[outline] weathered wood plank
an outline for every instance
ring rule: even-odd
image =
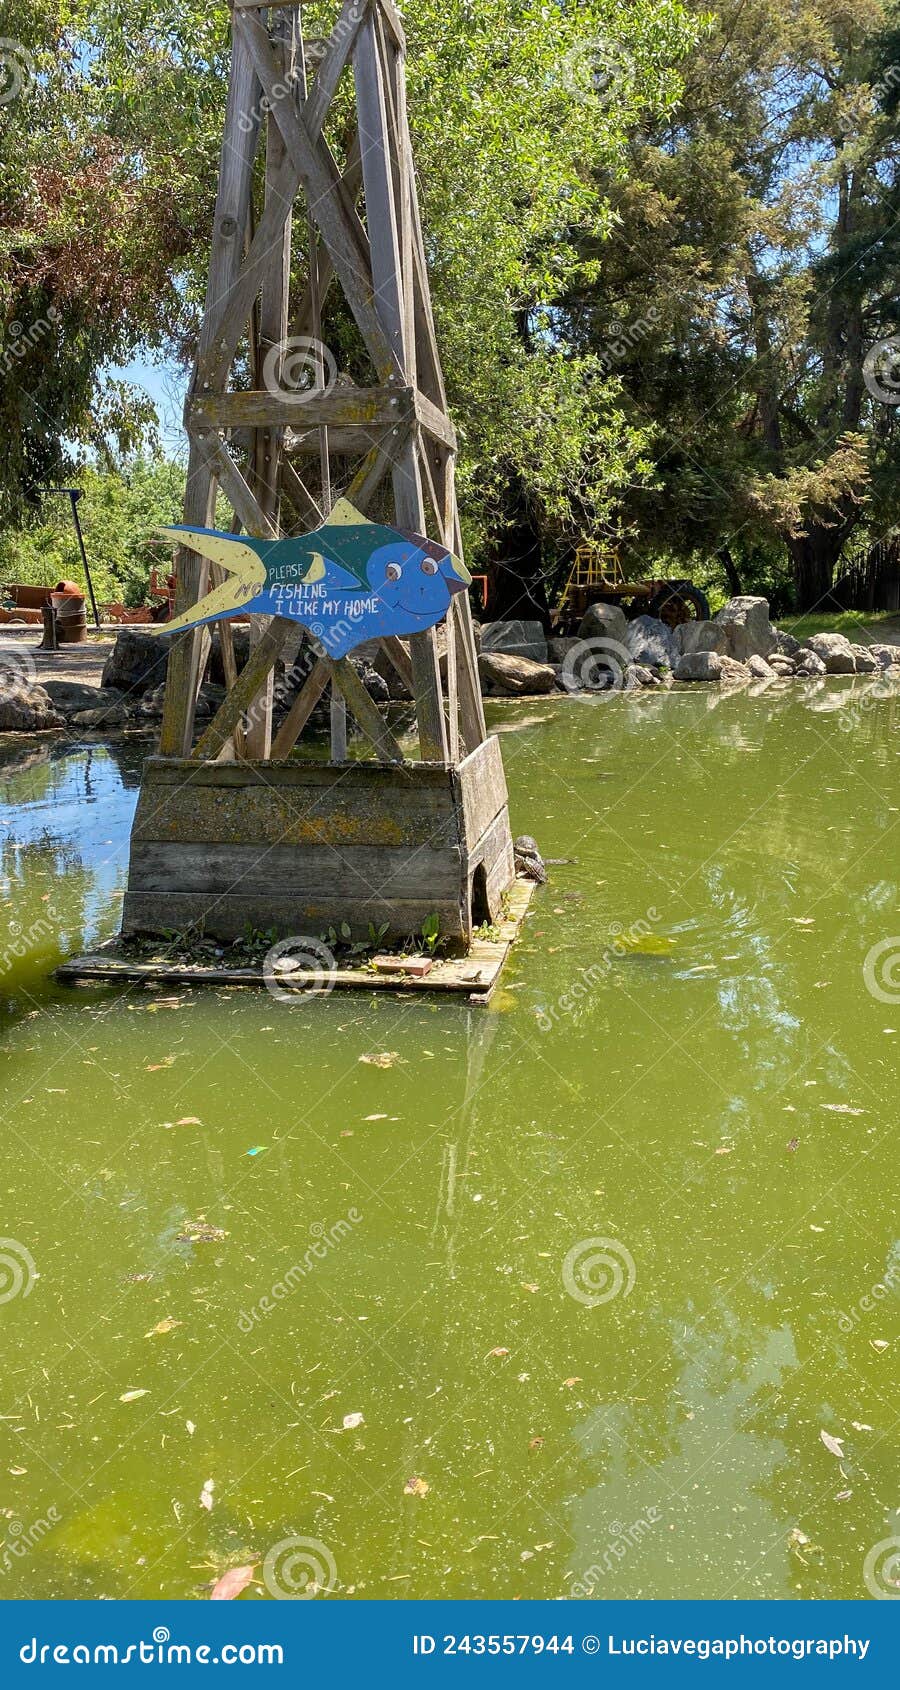
[[[415,413],[420,425],[432,436],[451,449],[455,449],[457,443],[455,431],[448,417],[436,404],[421,391],[416,391],[414,398]]]
[[[240,843],[168,843],[155,841],[134,844],[128,884],[145,896],[155,893],[164,901],[169,892],[249,895],[259,890],[264,896],[316,898],[328,893],[333,899],[398,901],[455,899],[460,883],[460,855],[458,850],[421,845],[400,847],[346,846],[339,852],[326,845],[293,846]]]
[[[404,753],[388,727],[385,719],[365,688],[356,671],[348,659],[344,658],[333,664],[333,682],[340,690],[356,720],[382,760],[388,762],[403,763]],[[346,738],[344,744],[344,756],[346,756]]]
[[[258,644],[251,654],[235,685],[229,693],[215,716],[198,741],[193,754],[198,760],[216,756],[233,733],[243,714],[251,708],[253,702],[274,666],[288,637],[294,632],[295,624],[287,618],[273,617]]]
[[[127,892],[123,910],[123,934],[202,931],[228,941],[245,936],[248,927],[281,936],[319,936],[332,926],[349,925],[353,939],[366,940],[370,927],[387,926],[386,942],[399,941],[419,931],[429,915],[438,914],[442,932],[452,939],[465,940],[460,910],[455,901],[423,898],[419,900],[383,899],[376,896],[354,900],[324,897],[285,896],[276,892],[267,897],[255,891],[247,895],[170,892],[164,905],[158,893]]]
[[[303,731],[330,678],[331,666],[329,659],[319,658],[292,703],[286,716],[273,740],[271,754],[273,761],[285,758],[289,755]]]
[[[277,97],[278,68],[273,56],[265,27],[255,12],[235,18],[235,32],[244,34],[259,78],[273,105],[273,111],[309,202],[315,207],[316,220],[349,304],[378,372],[383,376],[401,371],[372,301],[371,262],[368,244],[341,189],[340,175],[323,142],[313,145],[291,102]]]
[[[467,851],[471,850],[497,816],[509,803],[499,741],[495,736],[490,736],[464,759],[453,774],[454,784],[464,820],[463,835]]]
[[[322,426],[367,429],[388,429],[411,420],[415,409],[415,397],[411,388],[394,385],[371,388],[337,387],[325,392],[301,391],[295,396],[285,393],[273,393],[266,389],[234,392],[197,398],[188,407],[190,426],[196,429],[207,428],[269,427],[280,425],[298,429]]]

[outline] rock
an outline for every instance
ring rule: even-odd
[[[581,641],[597,638],[605,638],[625,646],[628,627],[627,618],[619,605],[601,603],[597,603],[590,606],[583,617],[578,629],[578,637]]]
[[[776,675],[783,677],[789,677],[795,674],[797,666],[795,659],[775,652],[767,659],[769,666]]]
[[[163,635],[151,635],[132,626],[125,626],[118,631],[114,648],[107,659],[102,672],[101,685],[104,689],[113,688],[133,696],[142,694],[158,686],[164,680],[171,637]]]
[[[692,620],[679,625],[674,631],[676,647],[679,653],[685,654],[700,650],[713,651],[723,655],[727,652],[728,638],[726,628],[716,621]]]
[[[0,688],[0,732],[18,733],[39,732],[65,727],[65,719],[54,706],[49,696],[41,686],[35,683],[16,682],[3,684]]]
[[[776,672],[767,660],[757,654],[753,654],[747,660],[746,667],[750,675],[757,680],[775,679]]]
[[[857,674],[869,674],[879,672],[882,666],[869,647],[852,643],[850,648],[855,658]]]
[[[124,702],[119,698],[112,704],[81,710],[70,717],[72,725],[83,728],[109,728],[123,725],[128,718]]]
[[[122,695],[117,689],[103,689],[85,683],[48,678],[41,683],[56,710],[66,717],[71,717],[77,713],[112,705],[121,701]]]
[[[625,671],[624,678],[624,691],[631,691],[646,687],[653,687],[661,684],[659,675],[655,673],[649,666],[637,664],[629,664]]]
[[[700,682],[718,681],[721,676],[724,659],[722,655],[708,650],[698,650],[680,655],[674,666],[673,674],[675,681]]]
[[[799,640],[789,633],[776,628],[774,630],[776,644],[773,650],[783,656],[796,657],[802,648]]]
[[[725,655],[718,658],[721,665],[720,678],[722,685],[734,685],[745,684],[750,678],[750,672],[747,664]]]
[[[752,654],[767,657],[776,647],[776,635],[769,618],[769,604],[765,598],[745,595],[735,597],[718,613],[714,620],[725,629],[727,638],[726,655],[744,664]]]
[[[900,645],[881,643],[873,643],[867,649],[878,662],[880,667],[884,669],[900,665]]]
[[[848,639],[843,634],[831,632],[822,632],[811,636],[803,642],[804,650],[811,652],[824,663],[826,672],[830,674],[856,674],[856,659]]]
[[[824,660],[812,651],[802,651],[795,672],[798,676],[808,677],[815,676],[824,676],[826,672],[826,665]]]
[[[226,682],[222,656],[220,629],[213,627],[211,631],[211,645],[207,672],[209,680],[214,684],[224,686]],[[238,673],[243,668],[249,656],[250,640],[250,632],[249,625],[232,626],[232,640]],[[305,634],[305,630],[297,630]]]
[[[576,651],[585,642],[577,637],[551,637],[548,641],[548,660],[554,664],[563,665],[571,651]]]
[[[374,668],[370,663],[354,664],[365,688],[371,698],[378,704],[387,703],[390,698],[390,694],[387,682]]]
[[[487,623],[482,625],[481,651],[496,653],[529,659],[534,662],[546,663],[548,655],[547,639],[541,624],[538,620],[510,620]]]
[[[502,695],[545,694],[553,691],[556,677],[554,669],[551,665],[534,661],[527,657],[494,651],[482,650],[478,662],[483,691]]]
[[[625,644],[634,662],[640,665],[663,667],[673,669],[680,655],[673,630],[661,620],[642,614],[627,624]]]

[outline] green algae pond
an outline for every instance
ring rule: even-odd
[[[286,1005],[263,991],[66,988],[53,982],[53,965],[115,931],[142,752],[133,746],[58,742],[5,749],[0,767],[4,1160],[0,1255],[0,1597],[204,1598],[227,1569],[248,1568],[245,1600],[322,1592],[323,1597],[862,1597],[887,1594],[897,1535],[897,1053],[900,1046],[900,701],[838,680],[771,691],[535,700],[489,708],[504,749],[514,831],[534,833],[551,865],[490,1009],[413,997],[303,996]]]

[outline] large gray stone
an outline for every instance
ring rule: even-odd
[[[851,650],[854,656],[857,674],[869,674],[879,672],[882,667],[877,657],[872,653],[871,648],[857,644],[851,644]]]
[[[588,608],[578,628],[578,637],[581,641],[597,638],[604,638],[625,646],[628,627],[628,620],[620,606],[612,604],[598,603]]]
[[[870,645],[867,649],[878,662],[880,667],[884,669],[900,665],[900,645],[876,642]]]
[[[823,659],[815,652],[811,650],[801,650],[797,662],[796,675],[806,677],[820,677],[826,675],[826,665]]]
[[[773,650],[782,656],[795,657],[801,650],[801,642],[791,634],[778,628],[774,629],[776,644]]]
[[[751,655],[767,656],[775,649],[777,642],[775,631],[771,626],[768,601],[761,597],[744,595],[734,597],[717,615],[714,620],[725,629],[727,638],[726,655],[744,664]]]
[[[835,632],[823,632],[812,635],[804,641],[804,649],[811,652],[824,663],[826,672],[830,674],[856,674],[856,660],[849,641],[845,635]]]
[[[541,623],[536,620],[510,620],[487,623],[482,625],[481,649],[485,652],[497,652],[512,656],[523,657],[539,663],[546,663],[548,656],[547,640]]]
[[[57,710],[65,717],[74,716],[77,712],[109,706],[120,699],[121,695],[117,689],[104,689],[82,682],[64,680],[47,677],[41,684]]]
[[[673,672],[675,681],[700,682],[711,682],[720,680],[724,661],[720,654],[707,650],[697,650],[680,655],[675,664]]]
[[[674,631],[677,650],[682,654],[698,651],[712,651],[726,655],[728,642],[727,631],[723,625],[713,620],[692,620],[679,625]]]
[[[746,666],[749,673],[755,680],[771,680],[775,678],[776,672],[765,659],[757,654],[752,654],[747,660]]]
[[[101,687],[117,689],[126,694],[139,695],[156,688],[164,681],[171,638],[163,634],[152,635],[134,626],[125,626],[118,631],[114,648],[107,658],[101,677]]]
[[[56,710],[44,688],[37,684],[7,682],[0,687],[0,733],[18,733],[39,732],[65,727],[64,717]]]
[[[554,688],[557,673],[552,665],[538,663],[526,657],[513,654],[482,650],[478,662],[483,691],[509,696],[550,693]]]
[[[674,630],[659,619],[642,614],[627,624],[625,644],[634,662],[641,666],[662,667],[673,669],[680,655],[675,638]]]

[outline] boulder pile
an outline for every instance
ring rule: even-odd
[[[726,687],[838,675],[869,675],[887,672],[900,683],[900,644],[858,645],[840,633],[821,633],[800,641],[772,626],[767,599],[743,594],[734,598],[710,621],[690,621],[674,629],[650,616],[640,615],[629,621],[619,606],[598,603],[588,609],[575,637],[546,639],[538,622],[500,622],[484,625],[479,663],[484,693],[498,696],[635,689],[683,683],[714,683]]]

